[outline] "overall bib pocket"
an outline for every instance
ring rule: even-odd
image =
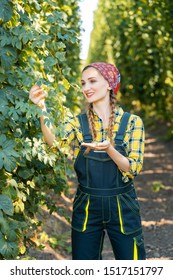
[[[118,170],[117,166],[113,161],[107,154],[108,153],[99,153],[92,151],[87,155],[84,155],[86,162],[87,182],[87,186],[90,187],[98,189],[105,189],[114,187],[118,186]]]

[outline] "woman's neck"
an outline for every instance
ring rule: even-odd
[[[108,102],[101,102],[93,103],[93,110],[95,111],[99,118],[101,118],[103,123],[103,127],[106,128],[108,127],[109,122],[109,118],[111,114],[111,110],[110,101],[106,101]]]

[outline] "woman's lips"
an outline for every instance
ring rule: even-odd
[[[86,97],[89,98],[93,96],[95,94],[92,92],[90,93],[86,93]]]

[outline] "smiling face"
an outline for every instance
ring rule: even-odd
[[[82,72],[82,77],[81,81],[82,85],[82,91],[85,97],[89,103],[93,103],[109,98],[110,88],[108,83],[100,73],[95,68],[91,67],[89,67]]]

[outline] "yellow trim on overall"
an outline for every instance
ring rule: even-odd
[[[136,242],[136,240],[134,240],[134,251],[133,260],[138,260],[138,248]]]
[[[117,201],[118,209],[119,219],[121,232],[124,233],[123,222],[121,210],[121,208],[118,196],[117,197]]]
[[[85,209],[85,219],[82,231],[83,233],[86,229],[87,222],[88,220],[88,210],[90,202],[90,200],[88,197],[88,201]]]

